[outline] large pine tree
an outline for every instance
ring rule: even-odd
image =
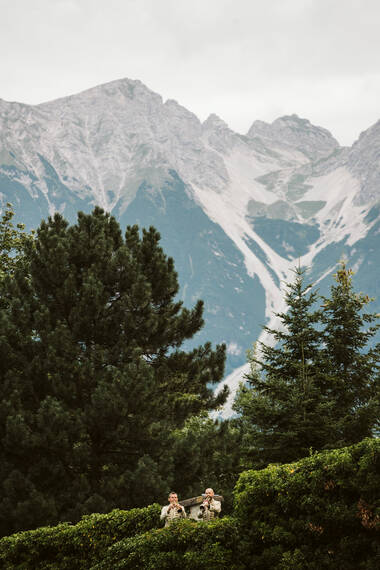
[[[280,324],[278,329],[264,328],[273,340],[271,344],[260,343],[258,354],[254,351],[249,354],[251,371],[247,376],[248,385],[241,386],[235,401],[234,408],[241,416],[236,421],[241,427],[243,434],[242,457],[246,464],[265,465],[270,462],[282,462],[291,461],[308,454],[310,448],[320,448],[328,436],[331,416],[330,412],[331,404],[324,398],[319,389],[320,381],[320,334],[316,326],[320,319],[320,312],[314,308],[317,296],[311,285],[305,284],[305,270],[296,267],[294,281],[288,284],[285,296],[287,311],[276,315]]]
[[[379,397],[379,344],[368,345],[373,340],[380,325],[376,324],[377,314],[363,312],[371,300],[368,296],[354,291],[352,279],[353,271],[347,268],[345,261],[341,261],[335,277],[335,282],[330,289],[330,298],[323,297],[323,311],[322,315],[324,347],[322,352],[326,376],[324,387],[328,392],[330,398],[335,401],[334,421],[334,430],[330,436],[332,446],[350,445],[372,435],[380,416]]]
[[[294,460],[308,454],[310,448],[316,450],[350,445],[372,435],[379,426],[379,345],[366,347],[378,330],[378,325],[374,324],[377,315],[362,312],[370,300],[366,295],[354,293],[351,277],[353,273],[341,262],[330,291],[330,298],[322,297],[322,307],[316,310],[314,306],[320,299],[317,293],[304,283],[304,271],[297,269],[294,282],[288,284],[285,298],[288,310],[277,315],[280,321],[279,329],[264,328],[272,338],[272,344],[260,344],[260,356],[253,350],[249,355],[251,370],[247,377],[247,384],[241,386],[237,394],[234,407],[240,415],[235,421],[242,430],[242,460],[245,467],[253,464],[261,466],[271,462],[285,462]]]
[[[225,348],[222,344],[213,350],[209,344],[185,352],[180,346],[202,327],[202,301],[189,310],[176,300],[178,282],[172,258],[167,258],[159,244],[160,236],[153,227],[139,235],[138,226],[128,227],[124,238],[115,219],[97,207],[90,216],[79,212],[77,224],[72,226],[59,214],[42,223],[37,231],[35,246],[28,251],[28,262],[16,269],[14,276],[5,279],[1,293],[4,300],[1,316],[0,357],[0,531],[4,533],[63,520],[75,520],[84,513],[143,505],[166,494],[174,478],[171,444],[173,430],[181,427],[187,418],[202,411],[216,409],[226,398],[225,391],[216,398],[209,386],[220,381],[224,370]]]

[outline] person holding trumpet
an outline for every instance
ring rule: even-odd
[[[208,521],[212,520],[217,517],[218,517],[221,511],[221,502],[216,500],[214,497],[214,492],[212,488],[207,488],[203,495],[204,499],[202,503],[199,508],[198,518],[204,521]]]
[[[172,491],[168,497],[169,504],[163,507],[161,511],[160,520],[165,521],[165,527],[169,526],[174,520],[177,520],[182,518],[186,518],[186,513],[184,507],[178,503],[178,497],[176,492]]]

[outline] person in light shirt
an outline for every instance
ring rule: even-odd
[[[221,502],[216,500],[214,497],[214,492],[212,488],[206,488],[204,495],[204,500],[200,507],[200,511],[198,516],[201,520],[205,521],[209,521],[214,519],[214,518],[218,517],[221,511]]]
[[[169,504],[163,507],[161,511],[160,519],[165,522],[165,527],[169,526],[174,520],[177,520],[182,518],[186,518],[186,514],[185,510],[183,506],[179,504],[178,500],[178,496],[176,492],[172,491],[168,497]]]

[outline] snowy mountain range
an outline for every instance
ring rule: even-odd
[[[351,148],[341,147],[328,131],[294,115],[278,118],[271,124],[256,120],[245,136],[234,132],[217,115],[211,115],[203,123],[192,113],[173,100],[164,101],[139,81],[123,79],[93,88],[73,96],[34,106],[0,100],[0,208],[8,201],[14,204],[18,218],[31,227],[37,226],[42,218],[58,210],[73,222],[78,210],[90,211],[95,203],[113,213],[122,225],[137,223],[141,226],[154,225],[160,230],[165,251],[174,257],[181,285],[180,297],[190,306],[198,298],[204,298],[206,326],[194,341],[226,342],[228,347],[227,380],[233,387],[241,376],[246,351],[259,336],[262,325],[273,319],[273,313],[283,309],[283,286],[291,277],[291,270],[298,263],[310,267],[310,276],[323,293],[331,283],[331,274],[344,253],[356,273],[356,287],[374,297],[380,298],[379,248],[380,219],[380,121],[361,134]],[[380,312],[378,299],[370,309]]]

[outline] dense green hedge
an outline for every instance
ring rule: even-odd
[[[365,568],[370,569],[380,568],[380,439],[368,439],[351,447],[319,453],[294,463],[280,466],[269,466],[261,471],[246,471],[240,477],[235,490],[235,515],[244,529],[239,551],[246,563],[246,567],[276,569],[311,569],[334,568],[342,570]]]
[[[142,509],[133,509],[129,511],[115,510],[106,515],[96,514],[85,516],[77,525],[71,525],[67,523],[52,527],[44,527],[36,530],[20,532],[0,540],[0,568],[27,570],[36,569],[54,569],[71,570],[88,569],[102,558],[107,548],[112,544],[124,538],[159,526],[160,506],[156,504]]]
[[[271,465],[260,471],[246,471],[240,477],[235,490],[235,517],[227,517],[207,523],[198,523],[188,520],[180,521],[167,528],[159,528],[159,505],[128,511],[114,511],[107,515],[90,515],[74,526],[67,524],[19,533],[0,540],[0,567],[8,569],[83,569],[102,570],[127,568],[144,569],[239,569],[247,568],[281,570],[320,570],[325,568],[339,570],[380,569],[380,439],[368,439],[351,447],[319,453],[289,465]]]
[[[152,531],[123,540],[109,548],[108,554],[101,563],[93,568],[93,570],[136,569],[136,568],[157,570],[166,569],[207,569],[211,570],[225,568],[239,570],[245,568],[236,559],[236,546],[238,542],[238,523],[232,518],[226,517],[209,523],[186,520],[179,521],[168,527]]]

